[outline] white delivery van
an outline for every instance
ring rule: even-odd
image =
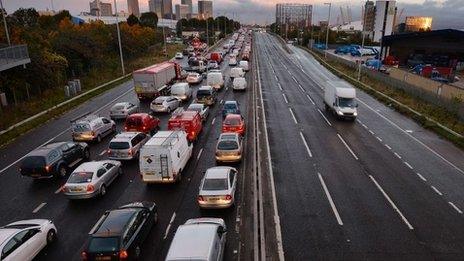
[[[233,78],[244,77],[245,73],[242,68],[238,67],[234,68],[231,68],[230,73],[230,78]]]
[[[342,119],[346,118],[354,121],[357,116],[357,111],[356,92],[354,88],[346,82],[338,80],[336,81],[327,81],[325,85],[324,92],[324,102],[326,110],[331,110],[338,119]]]
[[[197,218],[197,219],[188,219],[185,224],[178,227],[170,246],[165,260],[168,261],[190,260],[207,261],[219,261],[223,260],[223,256],[226,243],[226,238],[227,230],[224,220],[219,218]]]
[[[185,131],[158,131],[151,139],[142,146],[139,158],[139,164],[142,180],[147,183],[173,183],[181,180],[182,172],[192,155],[193,145],[188,143],[187,139],[187,135]]]
[[[239,62],[239,67],[243,69],[246,73],[247,72],[249,71],[249,63],[250,62],[246,61],[243,60]]]
[[[190,88],[188,83],[184,82],[180,83],[177,83],[171,86],[171,95],[174,96],[183,101],[186,101],[190,99],[192,95],[192,91]]]
[[[207,85],[212,87],[216,90],[221,90],[224,85],[224,79],[222,73],[223,72],[211,72],[207,74]]]
[[[229,66],[236,66],[237,64],[237,59],[236,54],[233,54],[233,53],[229,55]]]

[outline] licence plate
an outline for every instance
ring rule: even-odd
[[[155,175],[155,172],[145,172],[145,175]]]
[[[208,198],[208,201],[217,201],[221,199],[218,197],[211,197],[213,198]]]
[[[112,259],[111,256],[104,256],[102,257],[96,257],[96,260],[102,260],[100,261],[107,260],[111,260]]]
[[[80,192],[84,190],[81,188],[73,188],[69,190],[72,192]]]

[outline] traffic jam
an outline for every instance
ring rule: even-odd
[[[251,83],[247,83],[247,74],[251,68],[251,58],[252,31],[243,28],[224,40],[208,54],[208,46],[195,38],[183,52],[177,53],[173,59],[132,72],[133,92],[137,100],[114,101],[106,116],[91,111],[69,121],[72,140],[49,143],[30,152],[19,163],[19,175],[41,183],[57,181],[61,184],[59,195],[68,198],[70,204],[92,205],[94,201],[106,197],[118,179],[127,174],[130,163],[137,166],[137,177],[146,190],[160,190],[164,186],[180,187],[182,183],[190,184],[190,178],[184,178],[198,166],[192,162],[201,158],[203,149],[194,148],[201,144],[214,143],[214,152],[203,156],[213,156],[213,164],[203,171],[195,202],[201,216],[186,220],[171,232],[173,236],[163,260],[224,260],[228,237],[233,225],[227,219],[235,221],[235,217],[223,218],[234,213],[226,210],[236,207],[239,177],[246,172],[241,167],[245,151],[246,121],[246,93]],[[162,208],[149,197],[139,201],[130,202],[112,209],[101,209],[101,217],[93,221],[93,225],[80,251],[80,260],[128,260],[139,259],[145,251],[143,245],[161,218]],[[51,219],[29,219],[15,222],[0,228],[6,237],[1,246],[1,260],[32,260],[45,248],[52,248],[55,241],[67,240],[67,235],[60,235],[60,227]],[[98,157],[92,148],[96,146],[106,147]],[[216,128],[218,135],[210,135],[211,128]],[[241,100],[225,99],[230,97],[242,97]],[[168,224],[165,239],[173,220]]]

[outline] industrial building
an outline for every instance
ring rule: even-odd
[[[102,2],[99,0],[94,0],[93,2],[89,2],[90,8],[90,15],[95,16],[112,16],[112,7],[111,3],[106,3]]]
[[[199,0],[198,3],[198,18],[201,19],[205,19],[212,18],[213,16],[213,2],[208,0]]]
[[[433,18],[432,17],[412,16],[407,16],[405,22],[405,32],[411,32],[428,31],[432,30],[432,22]]]
[[[395,5],[397,1],[386,0],[388,1],[376,1],[375,12],[375,18],[374,29],[372,39],[375,42],[380,42],[383,36],[390,35],[393,33],[394,25],[395,22],[397,9]]]
[[[312,20],[312,5],[304,4],[286,3],[281,4],[276,4],[276,23],[280,25],[280,26],[285,25],[296,28],[300,27],[310,27]]]

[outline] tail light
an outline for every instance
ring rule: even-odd
[[[108,149],[107,152],[108,155],[111,155],[112,152],[111,149]]]
[[[142,129],[143,130],[145,131],[146,130],[146,126],[143,126]]]
[[[232,200],[232,196],[230,195],[226,195],[225,198],[225,200]]]
[[[82,252],[81,253],[81,260],[85,261],[88,260],[88,257],[86,252],[84,251]]]
[[[198,195],[198,201],[201,202],[205,202],[205,201],[204,197],[200,195],[199,197]]]
[[[133,149],[129,149],[128,151],[128,155],[131,156],[133,155]]]
[[[50,165],[46,165],[45,167],[45,171],[48,172],[52,171],[51,170],[51,166]]]
[[[128,258],[128,254],[126,250],[120,250],[119,253],[119,258],[120,260],[124,260]]]
[[[63,185],[61,188],[61,192],[67,192],[68,189]],[[84,252],[83,251],[83,253],[84,253]]]
[[[94,186],[90,184],[88,185],[87,186],[87,192],[93,192],[94,190]]]
[[[95,136],[96,134],[93,130],[91,133],[92,136]]]

